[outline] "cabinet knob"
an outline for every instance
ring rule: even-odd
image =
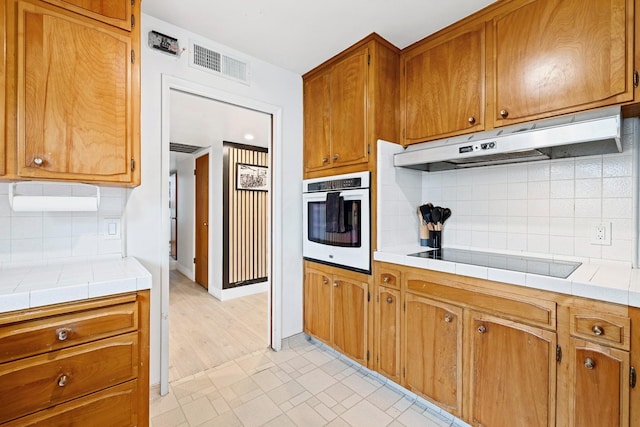
[[[328,280],[326,279],[324,279],[322,283],[325,285],[328,284]]]
[[[487,328],[483,325],[482,325],[477,328],[477,332],[481,334],[485,333],[487,330]]]
[[[329,159],[328,157],[323,157],[322,162],[324,163],[328,163]]]
[[[333,287],[338,287],[338,283],[336,282],[334,282],[333,285]]]
[[[445,322],[450,323],[452,322],[453,318],[450,314],[445,314],[444,319]]]
[[[476,121],[475,117],[472,116],[468,118],[469,125],[470,124],[472,124],[473,125]]]
[[[38,157],[37,157],[33,159],[33,164],[38,167],[43,165],[44,161],[42,158]]]
[[[334,154],[333,159],[335,161],[337,161],[339,159],[339,155],[338,154]]]
[[[509,113],[506,109],[502,109],[500,112],[500,116],[503,118],[507,118],[507,117]]]
[[[60,341],[64,341],[68,338],[68,334],[70,331],[70,329],[66,328],[61,328],[56,331],[58,340]]]
[[[387,297],[386,301],[387,303],[391,303],[393,302],[393,298],[391,297]]]
[[[209,225],[207,224],[209,223],[205,222],[203,224],[205,227]]]
[[[385,283],[389,283],[390,279],[388,275],[387,277],[386,274],[383,278],[383,282]]]
[[[595,325],[592,327],[592,331],[595,336],[600,336],[604,334],[604,330],[601,326],[597,325]]]
[[[57,383],[59,387],[63,387],[66,386],[68,379],[67,375],[63,375],[58,378],[58,382]]]
[[[590,358],[586,358],[584,362],[584,366],[588,369],[594,369],[596,364],[594,360]]]

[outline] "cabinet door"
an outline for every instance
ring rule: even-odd
[[[571,416],[569,425],[577,427],[612,427],[629,425],[629,353],[627,352],[571,338],[570,358],[570,367],[572,382],[569,395],[570,400]]]
[[[6,2],[0,2],[0,83],[0,164],[0,175],[5,175],[5,169],[6,132],[5,127],[5,98],[7,89],[6,82],[6,57],[7,49],[5,48],[6,34]]]
[[[376,307],[377,343],[377,371],[398,383],[400,382],[400,306],[400,291],[393,289],[383,287],[379,287]]]
[[[455,415],[460,416],[462,397],[462,309],[457,307],[407,293],[405,297],[406,306],[404,316],[404,361],[403,366],[405,387],[436,403]]]
[[[331,69],[330,102],[331,108],[331,160],[334,167],[339,166],[360,163],[366,163],[368,159],[368,153],[366,135],[367,103],[366,89],[368,78],[368,49],[364,48],[334,65]]]
[[[131,10],[134,5],[134,1],[130,0],[110,0],[106,1],[86,0],[43,0],[61,7],[89,17],[126,30],[131,30],[132,26],[135,25],[135,20],[133,19]]]
[[[19,2],[18,7],[18,176],[34,178],[72,179],[83,181],[132,182],[132,90],[131,39],[129,34],[69,13],[42,6],[38,3]]]
[[[331,343],[330,327],[331,305],[331,295],[332,291],[331,278],[327,275],[319,271],[307,268],[305,272],[304,289],[304,328],[305,332],[313,336],[326,343]]]
[[[330,72],[325,72],[304,80],[304,166],[306,172],[317,170],[330,167],[330,131],[331,127],[329,86],[330,84]]]
[[[406,143],[418,142],[441,137],[484,130],[484,68],[485,32],[483,23],[454,36],[447,35],[444,40],[431,41],[423,47],[410,51],[402,60],[404,68],[403,81],[403,125]]]
[[[492,426],[555,426],[556,363],[555,356],[557,338],[555,333],[524,325],[492,316],[470,311],[466,315],[467,334],[465,339],[469,366],[468,372],[468,417],[473,425]]]
[[[338,276],[334,276],[332,301],[333,307],[333,344],[336,349],[359,363],[366,366],[367,316],[367,305],[368,287],[366,283],[359,282]]]
[[[495,105],[491,114],[497,126],[533,118],[622,102],[632,99],[633,47],[633,0],[609,0],[595,1],[573,0],[535,0],[525,2],[493,20],[494,67],[495,71],[493,78]]]

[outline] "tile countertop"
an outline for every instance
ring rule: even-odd
[[[7,265],[0,268],[0,313],[54,304],[137,291],[151,288],[152,280],[151,274],[133,257],[102,257],[96,259],[55,263]]]
[[[410,256],[408,254],[429,250],[429,248],[413,245],[382,249],[374,253],[374,260],[408,266],[473,277],[577,296],[638,307],[640,307],[640,270],[623,264],[610,264],[584,263],[566,279],[556,278],[532,274],[444,261]]]

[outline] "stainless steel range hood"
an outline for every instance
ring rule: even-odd
[[[401,153],[395,154],[393,165],[432,172],[460,168],[465,168],[551,159],[574,157],[622,152],[621,139],[621,129],[622,123],[621,110],[618,106],[609,108],[510,126],[492,130],[440,140],[427,142],[410,146]]]

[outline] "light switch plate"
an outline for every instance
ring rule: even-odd
[[[113,240],[121,238],[121,218],[103,218],[103,235],[106,240]]]

